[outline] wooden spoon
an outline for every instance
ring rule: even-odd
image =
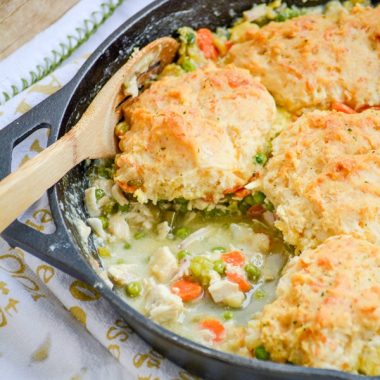
[[[46,190],[52,186],[71,169],[82,161],[89,158],[111,158],[118,152],[113,129],[121,117],[120,105],[125,97],[123,90],[123,84],[137,78],[137,85],[141,86],[151,74],[160,72],[164,66],[172,62],[178,49],[178,42],[170,37],[163,37],[151,43],[133,55],[130,60],[119,69],[101,89],[76,125],[60,139],[23,165],[0,182],[0,208],[1,212],[0,225],[0,233],[23,212],[43,195]]]

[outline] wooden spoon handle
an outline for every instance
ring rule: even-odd
[[[81,139],[79,138],[80,130],[72,130],[58,141],[53,144],[36,156],[25,163],[16,171],[12,173],[0,182],[0,232],[4,230],[8,225],[30,206],[41,197],[46,190],[52,186],[71,169],[85,158],[83,150],[79,146]]]
[[[141,76],[141,81],[145,78],[143,74],[150,71],[151,66],[159,72],[164,66],[172,61],[178,49],[178,42],[170,37],[164,37],[151,43],[137,53],[113,75],[96,96],[78,122],[69,132],[56,142],[0,182],[0,233],[23,212],[43,195],[46,190],[51,187],[72,168],[86,158],[102,158],[113,157],[116,152],[115,136],[113,132],[116,124],[120,118],[120,107],[116,107],[125,96],[121,90],[122,84],[129,80],[134,76]]]

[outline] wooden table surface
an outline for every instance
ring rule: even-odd
[[[79,0],[0,0],[0,60],[4,58],[31,39],[37,34],[45,29],[57,20]]]

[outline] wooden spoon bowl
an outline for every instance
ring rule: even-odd
[[[164,37],[156,40],[134,54],[110,79],[98,93],[76,125],[60,139],[23,165],[0,182],[0,208],[1,212],[0,227],[0,233],[24,211],[42,196],[44,192],[58,181],[71,169],[85,159],[104,158],[112,158],[117,152],[117,146],[114,134],[114,128],[121,117],[121,105],[126,98],[123,89],[123,84],[135,79],[139,89],[149,77],[160,72],[165,66],[173,61],[178,49],[178,42],[171,37]]]

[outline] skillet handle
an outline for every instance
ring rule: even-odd
[[[50,128],[50,132],[47,145],[50,145],[57,139],[65,110],[67,106],[67,101],[70,97],[73,87],[73,80],[54,94],[50,96],[4,128],[0,130],[0,180],[6,177],[11,172],[12,152],[15,145],[16,145],[38,129],[45,128]]]
[[[95,285],[99,280],[95,272],[77,250],[62,223],[57,223],[57,230],[53,233],[48,235],[40,232],[16,220],[5,230],[3,231],[2,236],[10,246],[14,247],[16,246],[21,248],[59,269],[68,274],[90,285]]]
[[[52,208],[53,219],[57,229],[53,234],[45,235],[16,220],[0,234],[11,246],[18,246],[36,256],[69,274],[92,285],[96,279],[95,273],[88,265],[82,256],[80,256],[65,228],[58,211]],[[0,131],[0,180],[11,173],[12,153],[14,146],[23,140],[35,131],[41,128],[51,127],[48,142],[50,146],[58,137],[60,128],[66,107],[75,83],[71,81],[60,90],[43,101]],[[0,209],[0,219],[2,212]]]

